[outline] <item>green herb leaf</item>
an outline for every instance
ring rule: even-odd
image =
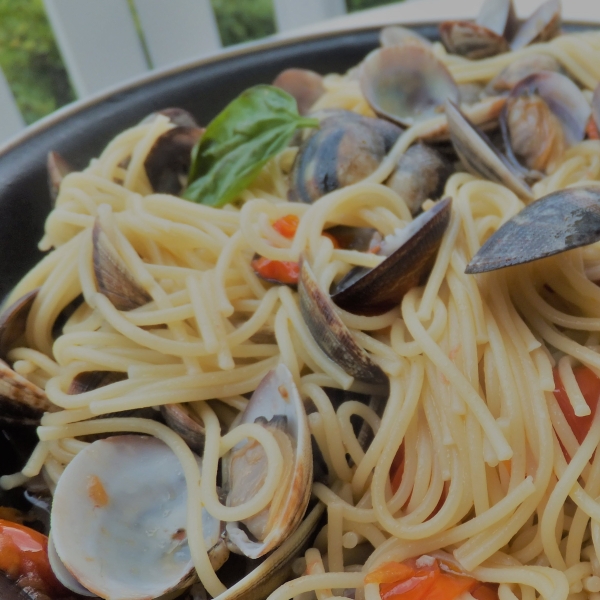
[[[242,191],[248,187],[268,161],[287,146],[298,128],[318,126],[318,120],[302,117],[298,114],[296,100],[281,89],[267,85],[258,85],[245,91],[211,121],[192,154],[192,161],[188,181],[188,186],[183,195],[185,199],[215,207],[220,207],[234,200]]]

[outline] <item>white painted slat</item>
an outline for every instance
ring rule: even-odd
[[[147,47],[153,67],[161,67],[190,58],[204,55],[221,48],[221,42],[214,14],[209,0],[135,0],[135,5],[138,15]]]
[[[14,135],[26,125],[19,111],[9,86],[1,69],[0,72],[0,143]]]
[[[83,97],[144,72],[149,69],[127,0],[44,0],[46,11],[64,62],[77,95]]]
[[[334,17],[340,16],[346,14],[346,9],[345,0],[274,0],[274,4],[275,18],[278,31],[282,32],[316,23]]]

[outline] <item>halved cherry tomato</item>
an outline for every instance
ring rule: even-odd
[[[581,444],[589,431],[596,411],[600,394],[600,380],[588,367],[582,366],[578,366],[573,369],[574,375],[583,396],[591,411],[590,415],[579,417],[575,415],[557,368],[554,369],[554,376],[555,386],[554,395],[563,413],[577,440]]]
[[[295,235],[300,220],[298,216],[290,214],[280,218],[273,223],[272,226],[275,230],[288,239],[292,239]]]
[[[299,271],[299,266],[297,262],[270,260],[264,257],[259,257],[251,261],[251,265],[256,273],[264,279],[284,284],[295,285],[298,283]]]
[[[381,600],[454,600],[465,592],[479,590],[483,585],[475,579],[457,571],[453,567],[444,564],[435,559],[428,564],[414,559],[410,559],[401,563],[386,563],[365,577],[365,583],[379,583]],[[477,600],[498,600],[492,588],[486,588]],[[398,578],[394,581],[389,581],[394,577]]]
[[[69,597],[73,595],[61,585],[54,575],[50,566],[47,550],[48,541],[47,537],[27,527],[8,521],[0,520],[0,570],[5,573],[21,587],[30,587],[53,598]]]

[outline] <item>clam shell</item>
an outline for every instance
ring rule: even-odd
[[[359,182],[375,171],[401,132],[400,128],[388,122],[344,111],[337,111],[333,113],[326,113],[319,129],[303,142],[296,156],[291,175],[290,200],[311,203],[329,192]]]
[[[528,200],[533,199],[532,191],[512,164],[496,150],[487,136],[473,125],[454,103],[447,101],[446,106],[446,113],[451,140],[457,154],[468,171],[473,174],[506,186],[519,196]]]
[[[432,148],[421,143],[417,143],[410,147],[400,158],[393,172],[385,182],[385,184],[399,194],[407,204],[413,216],[419,213],[423,202],[428,199],[438,199],[443,192],[447,180],[454,170],[452,165],[438,152]]]
[[[331,298],[321,289],[307,260],[301,257],[300,266],[300,276],[298,288],[300,303],[300,308],[303,318],[315,340],[324,353],[347,373],[360,381],[375,384],[388,384],[388,378],[381,369],[357,343],[349,330],[337,314]]]
[[[467,266],[465,273],[478,273],[485,272],[532,261],[596,242],[600,239],[600,189],[593,187],[577,187],[564,189],[550,194],[532,203],[500,227],[483,245]]]
[[[407,43],[400,46],[392,46],[372,51],[363,61],[360,71],[360,84],[362,92],[372,108],[378,115],[407,127],[439,114],[445,101],[449,98],[455,102],[459,100],[459,91],[449,71],[429,49],[419,44]]]
[[[482,5],[476,19],[476,23],[485,27],[495,33],[503,36],[509,40],[512,36],[517,26],[517,18],[512,0],[486,0]]]
[[[554,37],[560,32],[561,22],[561,5],[560,0],[547,0],[524,22],[511,41],[511,49],[516,50],[520,49],[532,43],[548,41]]]
[[[37,425],[44,412],[54,410],[55,406],[49,401],[44,391],[11,369],[5,362],[0,360],[0,423],[8,424]]]
[[[600,127],[600,84],[598,84],[594,91],[591,104],[592,115],[597,127]]]
[[[582,141],[584,137],[591,112],[590,105],[578,87],[567,77],[557,72],[537,72],[520,81],[510,93],[500,119],[502,133],[509,158],[520,168],[522,162],[526,168],[544,172],[561,158],[565,149]]]
[[[219,596],[219,600],[254,600],[266,597],[291,577],[292,573],[292,562],[309,547],[311,539],[317,528],[324,513],[324,505],[318,502],[308,513],[294,533],[285,539],[282,544],[271,553],[249,574],[243,578]]]
[[[50,193],[50,197],[53,205],[55,203],[59,193],[61,183],[64,177],[75,170],[73,166],[61,155],[55,151],[49,151],[47,158],[47,163],[48,181]]]
[[[278,75],[272,83],[272,85],[285,91],[296,99],[299,115],[306,115],[318,99],[325,93],[322,76],[312,70],[292,68],[283,71]]]
[[[40,289],[36,288],[15,301],[12,305],[8,306],[0,315],[0,359],[5,360],[8,352],[18,339],[25,333],[27,320],[34,301]]]
[[[102,228],[100,220],[96,218],[93,229],[93,263],[95,278],[99,292],[106,296],[117,309],[123,311],[128,311],[146,304],[152,300],[151,296],[137,283],[125,264],[118,254],[111,241]]]
[[[68,464],[56,487],[51,516],[51,534],[58,557],[70,574],[86,589],[101,597],[113,600],[144,600],[157,597],[189,585],[195,577],[186,535],[187,517],[187,493],[185,480],[179,460],[166,444],[156,438],[134,435],[120,435],[91,443]],[[203,509],[203,531],[208,549],[222,545],[220,524]],[[217,568],[224,558],[220,553]]]
[[[184,404],[175,403],[161,406],[161,413],[168,426],[179,435],[180,435],[191,449],[198,454],[202,454],[204,448],[205,436],[205,429],[203,424],[199,418]]]
[[[253,559],[261,557],[281,544],[298,527],[306,510],[311,492],[312,474],[312,455],[309,429],[305,409],[289,369],[281,364],[266,375],[258,386],[236,425],[240,423],[261,423],[265,426],[272,424],[281,428],[290,441],[293,454],[293,462],[284,464],[290,471],[285,477],[284,487],[277,492],[276,513],[272,513],[275,497],[262,516],[256,515],[250,520],[243,521],[244,528],[237,522],[226,524],[228,539],[246,556]],[[246,452],[254,453],[247,464],[256,464],[255,443],[247,440],[233,447],[223,462],[224,485],[228,491],[227,504],[233,505],[247,483],[246,475],[254,481],[255,472],[243,471],[233,463],[240,461],[243,468],[247,461]],[[251,539],[247,532],[249,528],[256,526],[256,518],[262,518],[266,525],[263,539]]]
[[[439,25],[440,36],[443,43],[448,52],[462,56],[471,59],[481,59],[493,56],[508,51],[510,48],[508,41],[501,35],[479,24],[467,21],[446,21]]]
[[[399,304],[405,293],[413,287],[420,284],[431,269],[451,215],[451,198],[446,198],[436,204],[433,208],[419,216],[404,229],[398,231],[398,239],[390,240],[386,239],[384,243],[393,244],[398,247],[388,255],[386,259],[375,268],[368,270],[359,269],[351,271],[336,287],[331,299],[340,307],[356,314],[381,314]]]
[[[485,89],[485,93],[490,96],[508,93],[524,78],[542,71],[557,72],[561,71],[560,63],[552,56],[545,54],[532,53],[518,58],[504,69],[495,77],[489,82]]]
[[[145,171],[154,191],[160,193],[179,195],[187,185],[187,179],[191,164],[191,154],[194,147],[203,134],[204,128],[177,126],[167,131],[156,139],[144,162]]]

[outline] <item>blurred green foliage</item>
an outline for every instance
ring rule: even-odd
[[[0,65],[11,87],[20,110],[28,124],[73,100],[74,96],[41,0],[0,0]],[[272,0],[211,0],[224,46],[260,38],[275,33],[275,27]],[[391,3],[398,0],[345,0],[349,11],[360,10]]]
[[[42,0],[0,0],[0,65],[13,91],[19,108],[27,123],[31,122],[53,111],[74,99],[70,85],[43,8]]]

